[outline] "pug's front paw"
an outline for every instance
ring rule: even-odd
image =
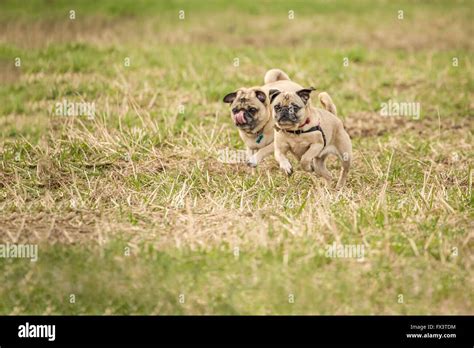
[[[257,167],[258,161],[257,163],[257,159],[255,155],[253,155],[248,158],[247,163],[248,166],[253,168]]]
[[[280,167],[288,176],[292,175],[293,172],[291,164],[288,162],[290,161],[280,162]]]

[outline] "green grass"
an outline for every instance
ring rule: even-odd
[[[371,2],[241,1],[150,1],[27,1],[21,4],[3,0],[0,9],[0,243],[38,243],[40,260],[0,259],[0,314],[445,314],[474,312],[473,243],[473,51],[472,4],[468,1]],[[337,192],[318,177],[298,169],[290,179],[283,175],[272,157],[253,170],[242,164],[218,163],[218,150],[244,148],[221,97],[242,86],[261,85],[266,69],[280,67],[299,83],[329,92],[353,141],[355,161],[344,191]],[[380,104],[389,100],[421,103],[421,119],[379,116]],[[96,118],[55,116],[56,102],[95,102]],[[326,247],[334,242],[365,245],[365,261],[326,257]],[[76,21],[68,20],[68,10],[76,10]],[[186,20],[178,20],[178,10],[186,10]],[[329,167],[335,173],[340,167],[334,160]],[[288,10],[295,10],[295,20],[288,20]],[[396,19],[399,10],[404,10],[405,20]],[[123,66],[126,56],[132,61],[129,67]],[[343,67],[343,58],[349,57],[349,67]],[[452,58],[459,58],[459,66],[453,67]],[[13,65],[18,56],[22,67]]]

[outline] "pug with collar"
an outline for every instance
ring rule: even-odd
[[[260,87],[241,88],[234,92],[227,94],[223,100],[226,103],[230,104],[232,120],[239,130],[239,133],[247,148],[247,164],[252,167],[256,167],[264,158],[270,155],[274,152],[274,122],[271,111],[269,97],[269,91],[272,89],[282,91],[295,92],[304,88],[293,81],[292,82],[286,73],[279,69],[271,69],[265,74],[264,81],[264,85]]]
[[[350,137],[345,130],[342,122],[337,116],[337,110],[330,96],[326,92],[319,93],[319,100],[325,109],[316,108],[311,105],[310,95],[315,88],[303,88],[296,91],[282,91],[278,89],[270,89],[269,94],[272,114],[275,124],[275,157],[281,168],[286,174],[291,175],[293,171],[291,164],[287,157],[288,152],[292,153],[298,160],[305,171],[314,171],[329,181],[333,178],[331,174],[326,168],[325,161],[328,155],[336,155],[342,161],[342,170],[336,188],[340,189],[345,183],[352,159],[352,146]]]

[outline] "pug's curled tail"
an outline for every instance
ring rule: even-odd
[[[267,71],[264,78],[264,84],[266,84],[282,80],[290,80],[289,76],[286,73],[279,69],[271,69]]]
[[[337,116],[337,111],[336,107],[328,93],[324,92],[322,92],[318,95],[320,102],[326,110]]]

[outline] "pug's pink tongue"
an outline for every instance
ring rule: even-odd
[[[235,114],[235,120],[237,124],[245,124],[246,122],[244,115],[244,111],[240,111],[239,113]]]

